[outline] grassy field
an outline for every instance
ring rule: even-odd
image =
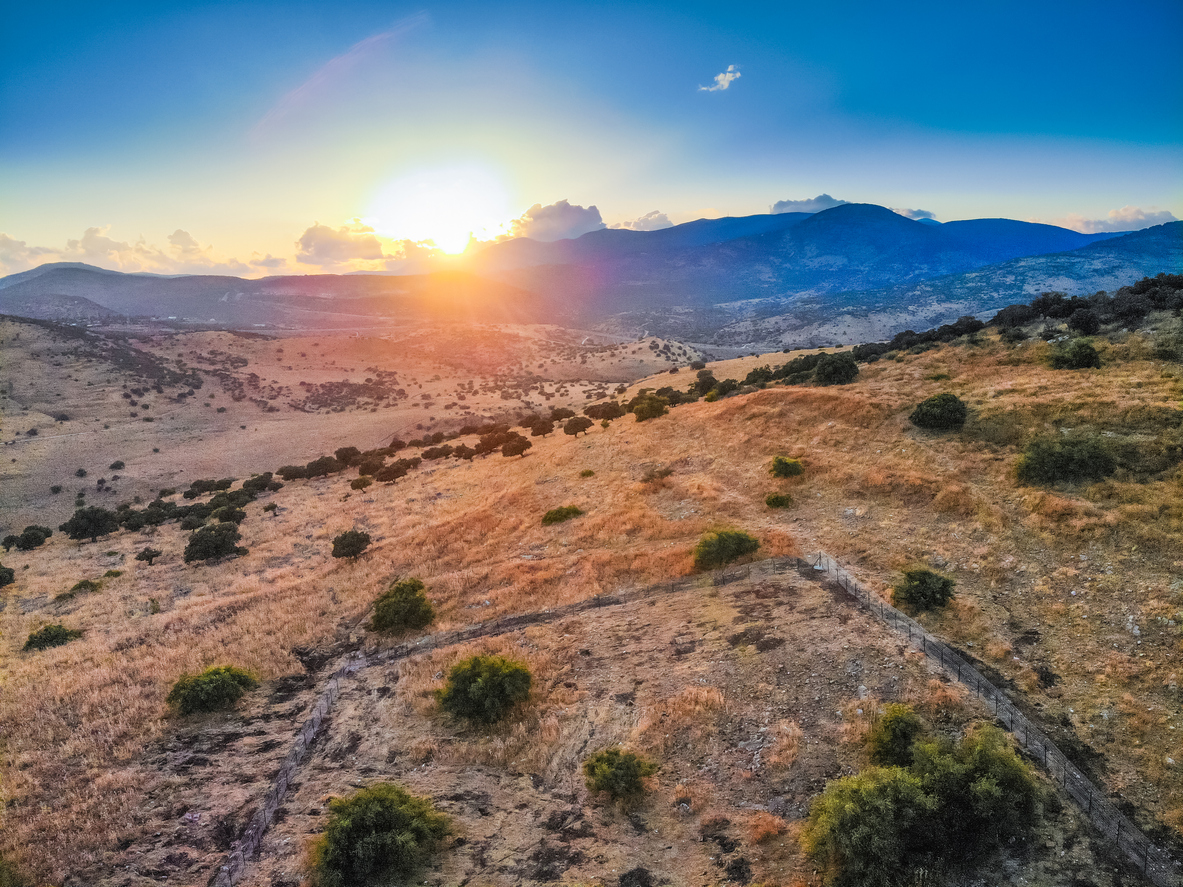
[[[204,883],[235,825],[245,822],[314,694],[316,668],[363,639],[366,608],[396,576],[419,576],[428,586],[440,630],[692,573],[692,547],[708,528],[737,527],[761,539],[760,557],[825,549],[884,594],[905,565],[940,568],[958,582],[953,605],[923,621],[1019,691],[1056,741],[1129,805],[1142,826],[1178,837],[1183,821],[1178,674],[1183,663],[1183,483],[1173,451],[1182,420],[1183,366],[1153,358],[1152,331],[1101,341],[1102,369],[1051,371],[1042,340],[1008,347],[992,335],[866,365],[852,385],[773,387],[681,406],[642,424],[629,415],[583,435],[538,437],[524,457],[427,462],[396,483],[350,491],[355,472],[289,483],[246,507],[241,558],[194,566],[181,562],[187,534],[175,524],[75,544],[57,533],[41,548],[2,555],[17,577],[0,598],[0,659],[4,853],[48,883]],[[524,657],[541,677],[531,701],[509,726],[478,736],[458,730],[435,713],[429,693],[462,650],[440,651],[358,679],[248,884],[299,884],[304,842],[317,828],[325,796],[388,774],[440,799],[463,823],[462,837],[431,883],[534,883],[555,867],[571,882],[611,883],[635,863],[680,883],[722,882],[706,823],[722,818],[758,882],[812,882],[794,836],[823,781],[860,766],[859,734],[876,704],[910,699],[952,734],[979,713],[884,629],[812,583],[779,588],[703,592],[532,629],[478,646]],[[247,476],[355,444],[364,450],[424,413],[422,407],[273,412],[222,396],[158,406],[154,423],[112,421],[127,377],[96,360],[41,359],[54,343],[22,326],[22,371],[5,393],[3,436],[18,460],[3,467],[5,533],[65,519],[74,489],[88,483],[87,502],[107,505],[200,477]],[[203,334],[201,340],[152,343],[162,354],[240,350],[252,371],[284,391],[382,369],[443,399],[476,369],[433,362],[411,348],[337,340],[300,365],[301,344]],[[1066,430],[1094,432],[1129,458],[1102,482],[1051,489],[1018,485],[1014,466],[1029,439]],[[648,750],[662,767],[639,822],[589,799],[577,773],[582,754],[615,740]],[[267,683],[233,714],[188,721],[171,716],[163,700],[175,678],[217,663],[251,668]],[[587,402],[588,390],[689,385],[693,371],[637,378],[641,364],[568,382],[562,399],[557,377],[524,398],[503,399],[510,368],[485,367],[488,385],[471,410]],[[1031,878],[1070,875],[1089,885],[1119,883],[1067,811],[1016,864]],[[971,407],[961,432],[923,433],[906,420],[920,399],[949,390]],[[21,652],[29,631],[52,621],[86,632],[80,640],[44,652]],[[332,559],[331,538],[356,527],[375,541],[357,562]],[[789,354],[710,363],[719,380],[789,359]],[[117,457],[128,464],[116,494],[97,493],[89,480]],[[802,460],[804,476],[774,481],[767,469],[776,454]],[[587,835],[564,843],[545,827],[555,810]],[[653,357],[643,344],[589,353],[588,361]],[[544,512],[575,504],[583,516],[543,528]],[[53,431],[85,423],[86,439],[49,446]],[[761,652],[741,634],[751,627],[785,642]],[[294,367],[286,378],[262,357],[281,346]],[[81,579],[97,579],[100,590],[59,598]],[[133,559],[148,544],[165,552],[152,567]],[[790,509],[766,508],[769,492],[791,494]],[[565,345],[564,367],[582,365],[577,346]],[[51,400],[77,416],[55,424]],[[15,324],[0,331],[8,355]]]

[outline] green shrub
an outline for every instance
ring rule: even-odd
[[[595,472],[590,469],[585,469],[581,471],[579,476],[582,478],[586,478],[594,476]]]
[[[770,473],[773,477],[782,478],[789,478],[799,476],[804,473],[804,468],[802,464],[799,460],[780,456],[775,456],[770,469]]]
[[[897,606],[902,606],[918,612],[945,606],[953,596],[954,580],[926,568],[911,568],[903,571],[903,580],[892,589],[892,603]]]
[[[434,608],[425,596],[425,584],[415,577],[394,582],[374,603],[374,614],[368,626],[371,631],[394,633],[421,629],[430,624],[434,617]]]
[[[361,531],[349,530],[338,535],[333,540],[332,557],[337,558],[355,558],[359,556],[368,548],[372,541],[369,534]]]
[[[12,538],[16,548],[21,551],[29,551],[41,546],[47,539],[51,537],[53,532],[50,528],[38,525],[31,525],[25,527],[20,535]],[[5,546],[7,549],[8,538],[5,538]]]
[[[87,579],[83,579],[74,584],[69,591],[75,593],[82,592],[86,593],[99,591],[101,586],[98,581]]]
[[[832,385],[847,384],[854,381],[859,373],[859,369],[853,356],[847,352],[837,354],[823,354],[818,362],[815,371],[815,379],[818,384],[827,386]]]
[[[15,583],[15,571],[11,568],[5,567],[0,563],[0,588]]]
[[[1113,473],[1116,469],[1116,460],[1101,441],[1095,437],[1083,435],[1036,438],[1029,444],[1017,465],[1017,475],[1019,482],[1027,484],[1049,484],[1099,480]]]
[[[721,530],[706,533],[696,545],[694,551],[694,564],[696,569],[710,569],[723,566],[756,551],[760,545],[758,540],[746,533],[739,531]]]
[[[566,521],[585,513],[576,506],[563,506],[558,508],[550,510],[544,514],[541,522],[543,526],[547,526]]]
[[[642,393],[633,399],[629,404],[629,409],[634,415],[638,423],[662,416],[668,413],[669,402],[666,398],[647,393]]]
[[[927,398],[918,405],[909,417],[910,422],[920,428],[936,430],[960,429],[964,424],[968,415],[968,407],[956,395],[946,392]]]
[[[1051,368],[1063,369],[1099,368],[1101,363],[1099,354],[1090,342],[1084,339],[1076,339],[1054,350],[1049,357]]]
[[[1041,791],[1029,767],[1015,754],[1005,733],[989,725],[982,725],[969,732],[962,743],[916,742],[911,746],[911,767],[873,767],[857,775],[831,781],[813,804],[801,843],[821,869],[823,883],[840,887],[887,887],[918,882],[925,872],[975,869],[983,858],[1007,842],[1029,833],[1038,820]]]
[[[233,555],[242,556],[248,553],[247,548],[235,546],[241,537],[236,525],[228,522],[220,522],[215,524],[202,527],[196,530],[190,537],[183,555],[184,562],[188,564],[194,561],[217,559]]]
[[[214,666],[197,675],[183,675],[174,685],[166,699],[169,704],[175,706],[182,715],[223,710],[232,706],[249,690],[258,687],[258,681],[251,673],[233,666]]]
[[[913,745],[924,729],[920,719],[908,705],[897,703],[886,704],[883,714],[878,717],[868,734],[866,741],[870,759],[873,764],[906,767],[911,765],[913,760]]]
[[[436,810],[428,799],[414,796],[393,783],[378,783],[344,798],[335,798],[329,801],[329,817],[323,834],[313,846],[311,858],[314,887],[358,887],[362,885],[406,883],[417,870],[429,860],[450,829],[449,818]]]
[[[532,681],[531,673],[524,664],[493,655],[478,655],[462,661],[450,669],[445,687],[436,694],[442,709],[453,715],[486,724],[493,723],[505,717],[513,706],[527,699]]]
[[[369,476],[360,476],[351,481],[350,486],[351,490],[359,491],[365,489],[373,484],[373,479]]]
[[[766,506],[770,508],[786,508],[792,505],[793,501],[792,497],[786,494],[776,493],[771,493],[765,499]]]
[[[589,791],[606,793],[612,800],[634,804],[644,794],[645,788],[643,779],[658,772],[656,765],[644,758],[616,747],[609,747],[588,757],[583,764],[583,770]]]
[[[104,574],[102,578],[117,578],[123,575],[122,571],[114,569],[108,569]]]
[[[83,636],[83,632],[79,630],[69,629],[60,624],[50,624],[30,633],[23,648],[25,651],[45,649],[62,645]]]

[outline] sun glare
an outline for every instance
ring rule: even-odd
[[[417,171],[386,183],[373,195],[366,220],[381,236],[418,242],[432,241],[443,252],[453,254],[463,252],[472,237],[485,241],[505,232],[512,214],[508,192],[496,176],[478,166]]]

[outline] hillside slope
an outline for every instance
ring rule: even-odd
[[[50,881],[135,885],[202,882],[259,799],[325,668],[358,644],[386,645],[361,629],[370,602],[395,576],[421,576],[438,608],[436,631],[691,574],[693,545],[705,529],[728,524],[758,536],[762,555],[826,549],[884,593],[903,567],[920,561],[956,578],[958,595],[948,611],[924,617],[927,626],[978,660],[1150,831],[1177,839],[1183,824],[1178,688],[1183,516],[1178,457],[1183,370],[1154,356],[1156,338],[1182,335],[1177,318],[1157,316],[1142,332],[1101,344],[1101,370],[1050,371],[1042,340],[1007,346],[992,335],[864,366],[856,382],[840,387],[773,387],[679,407],[643,424],[628,416],[584,435],[537,438],[526,457],[428,461],[394,484],[351,491],[352,472],[290,483],[246,507],[242,558],[187,566],[180,556],[188,535],[174,523],[79,544],[55,534],[42,548],[3,555],[18,572],[0,610],[0,730],[6,735],[4,852]],[[323,823],[323,798],[363,781],[391,775],[435,796],[461,824],[440,876],[492,884],[535,883],[566,870],[583,879],[615,879],[626,862],[682,883],[712,878],[711,821],[722,818],[755,880],[813,883],[795,831],[823,781],[860,767],[866,710],[883,702],[908,699],[953,733],[983,713],[928,673],[892,636],[828,591],[793,583],[693,594],[422,656],[367,676],[351,693],[250,884],[287,883],[299,876],[302,842]],[[505,652],[528,660],[540,679],[531,703],[507,727],[487,733],[457,730],[430,703],[440,674],[466,650]],[[1051,489],[1017,485],[1014,462],[1030,438],[1064,429],[1095,433],[1143,461],[1098,483]],[[624,741],[653,755],[663,769],[637,820],[603,807],[580,786],[581,755],[610,741]],[[998,861],[1027,878],[1102,885],[1128,884],[1066,812],[1020,860]],[[227,661],[256,670],[267,683],[236,712],[191,721],[170,716],[163,698],[180,673]],[[944,390],[964,398],[972,413],[963,431],[937,434],[915,430],[906,419],[919,399]],[[20,651],[30,630],[53,620],[84,631],[83,638],[40,654]],[[373,535],[374,546],[354,563],[330,558],[331,538],[353,526]],[[784,836],[765,843],[745,823],[770,804],[786,822]],[[777,453],[803,460],[804,477],[774,482],[767,465]],[[356,442],[347,415],[307,458]],[[717,378],[739,378],[776,355],[711,365]],[[584,823],[571,844],[541,827],[560,806],[559,822]],[[563,504],[586,512],[570,522],[543,528],[541,514]],[[792,495],[792,508],[769,510],[763,497],[774,490]],[[165,552],[152,567],[134,558],[149,543]],[[82,577],[100,581],[99,591],[63,595]],[[669,373],[629,389],[669,384]],[[757,629],[784,643],[757,645]]]

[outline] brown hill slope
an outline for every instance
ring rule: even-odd
[[[1153,357],[1154,329],[1103,346],[1102,370],[1050,371],[1043,341],[1009,347],[991,337],[864,366],[856,383],[835,388],[779,387],[683,406],[643,424],[628,416],[584,436],[537,439],[526,457],[427,462],[397,483],[351,492],[349,474],[292,483],[246,507],[243,558],[194,567],[180,562],[186,535],[174,524],[79,545],[55,535],[43,548],[3,556],[18,571],[0,616],[0,732],[4,732],[5,851],[50,881],[121,884],[205,882],[233,825],[248,818],[314,690],[307,670],[358,638],[367,606],[394,576],[422,576],[446,628],[687,574],[695,541],[708,527],[731,524],[759,537],[764,555],[826,548],[884,590],[902,566],[919,561],[944,569],[959,582],[954,605],[926,623],[1009,680],[1052,735],[1132,809],[1143,827],[1183,828],[1178,686],[1183,486],[1170,447],[1179,428],[1183,369]],[[607,611],[476,645],[521,655],[541,677],[534,699],[509,727],[483,736],[462,732],[433,713],[429,692],[461,650],[444,651],[359,679],[248,884],[295,883],[303,841],[321,822],[323,796],[390,774],[434,796],[458,818],[466,845],[453,847],[434,882],[529,883],[543,879],[547,865],[608,884],[634,863],[683,884],[723,880],[700,836],[720,816],[757,879],[781,884],[811,877],[792,828],[825,780],[860,766],[861,707],[910,698],[948,731],[980,713],[930,676],[893,636],[812,585],[791,582],[766,591],[744,587]],[[1092,485],[1051,490],[1016,485],[1013,465],[1028,438],[1072,426],[1149,455],[1142,465]],[[653,753],[663,769],[640,822],[594,804],[576,776],[582,754],[611,740],[623,740]],[[187,721],[170,717],[162,699],[178,675],[224,661],[255,669],[268,683],[234,714]],[[1026,875],[1109,885],[1115,878],[1070,821],[1056,820],[1024,862]],[[973,410],[962,433],[921,433],[905,420],[917,401],[940,390],[958,393]],[[82,639],[38,654],[19,650],[33,627],[56,621],[87,632]],[[330,558],[332,536],[353,526],[371,533],[375,545],[355,563]],[[754,813],[776,799],[787,834],[758,843]],[[774,482],[766,470],[777,453],[803,459],[804,478]],[[556,811],[588,835],[563,843],[544,828]],[[577,504],[586,514],[552,528],[539,525],[545,510]],[[721,380],[783,355],[711,365]],[[306,457],[354,442],[344,416],[339,431]],[[54,600],[81,578],[101,579],[100,591]],[[770,511],[762,500],[774,489],[793,495],[793,508]],[[151,568],[132,559],[147,543],[165,552]],[[762,653],[750,628],[786,641]]]

